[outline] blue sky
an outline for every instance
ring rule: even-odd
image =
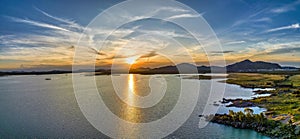
[[[25,1],[19,0],[2,0],[0,6],[0,69],[38,68],[51,68],[57,66],[63,67],[71,65],[72,53],[70,50],[74,45],[76,48],[76,42],[86,26],[100,13],[106,9],[123,1],[111,0],[107,1],[99,0],[79,1],[81,0],[53,0],[49,1],[43,0],[29,0]],[[180,2],[194,9],[204,18],[214,31],[222,44],[225,58],[227,63],[233,63],[244,59],[259,60],[263,60],[273,62],[277,62],[283,65],[300,67],[300,29],[299,25],[300,15],[300,0],[273,1],[269,0],[261,1],[256,1],[232,0],[228,1],[220,0],[181,0]],[[188,33],[174,25],[153,20],[145,20],[129,24],[122,27],[121,33],[127,32],[128,34],[122,36],[123,42],[127,38],[133,38],[145,31],[163,35],[168,35],[189,46],[187,48],[195,52],[192,46],[193,40],[188,38]],[[139,57],[145,56],[151,53],[155,55],[156,49],[148,48],[142,48],[147,50],[147,52],[139,51],[136,53],[143,53]],[[176,18],[195,18],[191,14],[181,14]],[[208,62],[204,60],[195,60],[198,65],[207,65]],[[101,59],[109,59],[114,54],[108,54],[111,49],[106,49],[107,57]],[[128,53],[124,58],[136,55]],[[93,39],[99,37],[99,34],[94,34]],[[196,57],[202,57],[200,49],[199,53]],[[119,16],[124,13],[114,13]],[[141,7],[147,6],[140,4]],[[219,54],[215,50],[214,53]],[[114,36],[117,38],[121,36]]]

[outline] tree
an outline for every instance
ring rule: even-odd
[[[229,110],[229,116],[231,116],[231,117],[235,115],[236,114],[232,111],[234,110]]]

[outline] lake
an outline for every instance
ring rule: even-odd
[[[95,76],[96,86],[103,101],[112,113],[124,120],[133,123],[148,123],[164,117],[175,108],[180,96],[180,90],[185,91],[193,88],[193,85],[200,85],[200,90],[198,100],[195,107],[187,120],[174,132],[164,138],[253,138],[262,139],[269,138],[251,130],[243,130],[217,124],[210,123],[203,128],[199,128],[199,115],[202,114],[204,107],[215,109],[220,113],[225,113],[230,109],[219,103],[220,98],[251,98],[253,95],[252,89],[248,89],[242,88],[236,85],[231,85],[218,82],[221,79],[205,80],[201,80],[183,79],[186,85],[180,86],[181,77],[177,75],[139,75],[126,74],[110,76],[105,75],[101,76]],[[82,113],[76,100],[73,87],[71,74],[62,74],[60,75],[46,75],[6,76],[0,77],[0,138],[108,138],[89,123]],[[114,130],[110,131],[115,134],[126,132],[132,133],[132,139],[141,131],[123,128],[121,132],[122,123],[118,125],[107,125]],[[95,77],[82,74],[77,74],[77,76],[82,82],[87,84],[82,84],[84,91],[89,92],[88,80]],[[219,86],[226,85],[226,89],[224,94],[213,93],[208,100],[212,82],[214,82],[214,88],[218,88]],[[144,102],[132,96],[147,97],[153,97],[152,101]],[[254,108],[256,114],[265,110],[261,108]],[[138,108],[135,106],[145,106],[145,108]],[[244,109],[232,108],[236,111]],[[156,134],[154,131],[147,134]],[[44,80],[49,77],[52,80]],[[177,114],[180,119],[180,112]],[[162,96],[161,92],[166,92]],[[151,107],[147,109],[146,105]],[[131,103],[128,105],[124,102]],[[182,108],[182,112],[186,111]]]

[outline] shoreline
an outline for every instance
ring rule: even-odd
[[[240,73],[233,73],[229,74],[228,78],[224,83],[239,85],[240,87],[253,89],[256,88],[275,88],[273,89],[257,90],[253,91],[255,95],[266,94],[270,94],[269,96],[257,97],[250,99],[243,99],[239,98],[235,99],[230,99],[222,98],[224,99],[219,101],[223,104],[231,103],[225,106],[228,107],[245,108],[244,111],[236,112],[229,110],[228,114],[218,114],[206,116],[206,119],[211,122],[225,125],[241,129],[251,129],[270,137],[283,138],[295,138],[300,136],[300,115],[282,111],[279,110],[282,109],[282,104],[291,105],[296,105],[292,107],[296,108],[300,110],[299,106],[294,104],[296,101],[293,103],[287,102],[290,100],[276,101],[277,99],[284,98],[292,94],[295,96],[300,97],[299,76],[298,74],[294,75],[267,75],[263,74],[251,73],[246,74]],[[257,107],[264,108],[268,111],[263,112],[259,114],[253,114],[251,107]],[[290,77],[297,76],[296,80],[290,81]],[[263,76],[262,78],[254,76]],[[272,107],[279,107],[277,109]]]
[[[284,124],[278,121],[271,120],[267,119],[263,113],[257,114],[253,114],[250,112],[246,112],[247,108],[246,110],[245,108],[244,112],[237,112],[229,111],[229,114],[217,114],[209,116],[205,116],[210,122],[224,125],[229,126],[240,129],[250,129],[262,134],[268,136],[272,138],[294,138],[299,137],[300,134],[300,130],[299,126],[297,126],[291,123],[287,124]],[[251,111],[251,109],[247,109],[249,110]]]

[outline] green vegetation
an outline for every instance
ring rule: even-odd
[[[300,75],[295,75],[293,76],[289,76],[286,81],[282,82],[285,84],[291,84],[295,87],[300,87]]]
[[[246,73],[232,73],[228,77],[227,83],[237,84],[246,87],[257,88],[262,87],[272,87],[277,89],[272,91],[267,91],[267,93],[271,93],[271,97],[267,97],[257,98],[249,101],[258,106],[263,107],[268,109],[268,117],[271,119],[279,120],[283,121],[287,119],[291,119],[293,123],[294,122],[300,122],[300,75],[276,75],[268,74]],[[290,115],[288,116],[281,116],[283,115]],[[277,118],[279,117],[285,117],[283,118]]]
[[[225,82],[232,84],[237,84],[243,87],[250,88],[268,88],[275,87],[277,83],[285,80],[285,76],[283,75],[276,75],[266,74],[248,73],[233,73],[228,76],[228,80]]]
[[[257,114],[253,114],[253,110],[248,108],[244,108],[244,113],[240,111],[241,112],[234,112],[230,110],[228,114],[217,114],[212,117],[211,122],[227,125],[237,128],[247,129],[251,129],[269,136],[273,138],[297,138],[300,134],[300,127],[295,125],[293,125],[290,121],[288,124],[284,124],[278,121],[272,120],[266,118],[263,113]],[[208,118],[210,117],[205,117]]]
[[[291,89],[283,88],[279,88],[274,91],[272,91],[272,95],[269,97],[258,98],[251,100],[250,101],[257,105],[261,107],[264,107],[268,109],[269,116],[270,118],[275,117],[277,117],[284,114],[291,115],[289,116],[293,122],[297,122],[300,121],[300,90],[298,89]]]
[[[269,74],[249,73],[233,73],[228,76],[228,78],[227,83],[240,85],[240,86],[248,88],[262,88],[279,87],[283,86],[284,87],[290,87],[288,86],[295,87],[300,87],[300,75],[298,74],[294,75],[290,74],[286,75],[282,74]]]
[[[252,114],[251,110],[247,109],[243,112],[239,112],[235,113],[231,110],[228,115],[217,115],[213,118],[213,122],[228,125],[239,128],[245,128],[252,129],[265,134],[272,137],[287,138],[293,138],[300,137],[299,131],[300,131],[300,74],[276,74],[242,73],[231,73],[228,77],[227,83],[239,85],[246,88],[275,88],[275,90],[269,91],[260,91],[256,93],[270,93],[272,96],[256,98],[252,100],[245,100],[233,101],[239,104],[246,104],[247,103],[266,108],[268,111],[263,114]]]

